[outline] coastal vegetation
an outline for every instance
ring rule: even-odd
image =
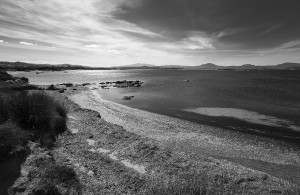
[[[23,91],[4,95],[0,96],[0,101],[2,106],[1,117],[1,122],[8,121],[14,124],[21,128],[25,131],[29,133],[32,140],[40,142],[42,146],[50,147],[54,144],[56,136],[62,133],[66,130],[66,111],[63,106],[58,103],[46,94],[42,92],[27,92]]]
[[[25,194],[63,194],[62,191],[73,191],[73,194],[81,194],[80,184],[76,174],[72,168],[67,166],[58,164],[51,158],[49,158],[49,152],[55,143],[56,137],[67,130],[67,110],[58,101],[41,91],[28,91],[28,78],[16,78],[4,72],[0,72],[0,84],[1,88],[6,90],[0,90],[0,164],[20,154],[25,154],[26,160],[23,165],[31,168],[26,169],[27,177],[29,183],[24,183],[29,191],[22,193]],[[17,90],[11,87],[17,83],[22,83],[22,87]],[[19,193],[12,188],[8,193],[13,194]],[[35,180],[35,182],[30,181]]]

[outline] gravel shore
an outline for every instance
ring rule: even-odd
[[[62,103],[68,110],[68,131],[59,137],[53,150],[49,151],[56,163],[65,165],[74,169],[82,186],[83,194],[167,194],[175,191],[184,194],[194,194],[187,192],[192,192],[193,188],[199,188],[203,194],[291,194],[295,193],[296,185],[290,182],[275,177],[269,174],[248,168],[228,160],[215,158],[202,154],[195,157],[187,152],[179,151],[177,147],[172,147],[169,143],[151,136],[146,136],[147,132],[139,133],[135,131],[130,131],[122,126],[105,121],[105,115],[94,110],[83,108],[78,105],[79,101],[85,100],[86,95],[91,92],[90,89],[83,87],[77,87],[75,91],[72,87],[61,94],[56,91],[47,92],[52,96]],[[26,165],[26,161],[22,166],[23,169]]]

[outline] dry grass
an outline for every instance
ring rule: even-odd
[[[228,177],[224,175],[212,179],[205,173],[181,173],[177,175],[165,176],[159,179],[153,179],[143,192],[142,194],[149,195],[170,195],[168,194],[177,195],[197,195],[226,194],[238,194],[238,186],[232,183]]]

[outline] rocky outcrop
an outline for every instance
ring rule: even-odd
[[[130,100],[135,97],[133,96],[125,96],[121,99],[126,100]]]
[[[119,88],[136,87],[141,87],[143,83],[143,82],[138,80],[134,81],[130,81],[124,80],[123,81],[107,82],[103,82],[99,83],[101,88],[104,89],[110,88],[113,87]]]

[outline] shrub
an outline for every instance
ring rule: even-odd
[[[65,192],[65,194],[72,194],[72,192],[75,194],[81,194],[81,185],[74,170],[73,169],[66,166],[54,165],[56,164],[52,163],[47,165],[46,166],[44,170],[42,170],[41,180],[39,182],[38,187],[35,191],[34,194],[48,194],[59,195],[63,193],[61,192]],[[43,167],[40,168],[43,169]]]
[[[0,126],[0,161],[4,160],[7,157],[12,154],[13,154],[18,151],[21,147],[25,146],[26,143],[29,138],[29,134],[16,125],[12,123],[9,122],[1,125]]]
[[[0,109],[1,107],[0,112],[0,124],[2,124],[9,119],[8,112],[9,114],[8,110],[7,101],[7,96],[6,98],[5,94],[1,93],[3,94],[0,94]]]
[[[22,128],[33,133],[33,137],[35,140],[39,139],[42,145],[49,147],[53,144],[55,140],[55,136],[62,133],[66,130],[66,121],[67,117],[65,108],[49,96],[42,92],[31,92],[33,93],[25,92],[20,92],[10,96],[8,103],[8,118],[13,121],[17,124]]]
[[[57,90],[57,88],[52,84],[48,86],[47,90]]]
[[[0,81],[13,80],[14,80],[14,77],[6,72],[7,71],[0,71]]]
[[[16,91],[31,90],[37,90],[41,89],[39,87],[35,85],[25,84],[21,84],[17,83],[19,84],[14,84],[10,86],[11,90]]]
[[[25,77],[21,77],[20,80],[24,83],[29,83],[29,79]]]

